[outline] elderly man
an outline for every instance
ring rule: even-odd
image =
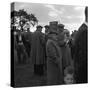
[[[58,27],[58,42],[61,49],[62,55],[62,65],[63,63],[62,67],[63,65],[63,70],[67,67],[71,65],[71,60],[72,60],[71,56],[71,52],[69,46],[67,45],[67,41],[65,35],[64,29],[64,25],[63,24],[59,24]]]
[[[45,42],[42,32],[41,32],[43,27],[39,25],[38,27],[37,25],[37,28],[35,32],[33,33],[32,38],[31,52],[31,58],[32,62],[34,65],[34,74],[39,75],[43,75],[44,71],[43,69],[45,60],[45,55],[44,46]]]
[[[48,36],[48,40],[46,45],[47,59],[47,81],[48,85],[52,85],[61,84],[63,83],[63,79],[62,66],[62,56],[60,48],[58,44],[57,37],[58,36],[57,27],[58,22],[54,21],[55,22],[50,22],[50,31]]]

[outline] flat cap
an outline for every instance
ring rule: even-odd
[[[53,21],[49,23],[51,27],[52,25],[57,26],[58,25],[58,21]]]
[[[49,25],[46,25],[43,27],[48,28],[49,28]]]
[[[58,27],[63,28],[65,26],[62,24],[58,24]]]
[[[35,28],[44,28],[40,25],[39,25]]]

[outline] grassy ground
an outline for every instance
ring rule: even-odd
[[[25,64],[19,64],[15,63],[14,72],[15,88],[16,87],[24,87],[37,86],[43,86],[47,85],[47,78],[46,73],[42,76],[35,75],[34,72],[34,66],[30,61],[30,59],[28,59],[29,62]],[[73,67],[73,62],[72,65]]]
[[[46,85],[46,75],[40,76],[35,75],[33,71],[34,71],[34,69],[33,64],[29,62],[28,64],[15,64],[15,69],[14,67],[15,71],[14,69],[15,74],[14,72],[15,76],[14,74],[15,78],[14,77],[15,80],[15,86],[18,87],[22,87],[35,86],[39,86]]]

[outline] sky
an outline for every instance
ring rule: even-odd
[[[76,6],[68,5],[52,4],[34,3],[30,3],[16,2],[15,5],[15,10],[17,10],[17,11],[21,9],[25,9],[24,10],[28,12],[26,13],[32,13],[36,16],[39,21],[39,22],[38,24],[43,26],[45,25],[49,25],[49,22],[54,21],[58,21],[60,23],[64,24],[66,29],[67,29],[71,32],[70,33],[74,30],[78,30],[78,29],[80,26],[84,21],[85,20],[84,13],[85,6]],[[30,31],[35,31],[35,27],[30,29],[32,30]]]

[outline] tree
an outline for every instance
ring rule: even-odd
[[[38,23],[38,21],[34,14],[28,14],[23,8],[22,10],[16,11],[15,10],[12,12],[11,13],[11,26],[15,26],[16,23],[18,26],[16,26],[21,28],[19,29],[23,31],[24,27],[27,23],[28,22],[31,24],[29,25],[36,26],[34,25]]]

